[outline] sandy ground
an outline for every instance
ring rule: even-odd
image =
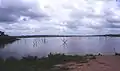
[[[82,64],[73,62],[67,63],[66,66],[70,69],[67,71],[120,71],[120,56],[99,56],[94,60],[92,60],[87,63]]]
[[[88,63],[87,64],[83,64],[82,68],[81,66],[80,69],[76,68],[76,69],[72,71],[120,71],[120,57],[118,56],[99,56],[99,58],[98,56],[96,60],[92,60]]]

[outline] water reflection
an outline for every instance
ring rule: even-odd
[[[67,47],[67,43],[68,39],[66,37],[62,37],[64,38],[61,38],[62,42],[63,42],[61,46],[63,46],[65,49]]]
[[[4,48],[6,44],[0,44],[0,48]]]
[[[8,45],[2,46],[0,46],[5,48],[0,49],[0,56],[5,58],[11,56],[18,57],[19,59],[22,55],[23,56],[31,55],[40,57],[45,56],[51,52],[63,53],[68,54],[90,54],[88,53],[96,54],[101,53],[108,54],[112,54],[116,52],[120,52],[120,47],[119,49],[120,43],[119,45],[120,39],[119,37],[42,37],[40,38],[21,38],[21,40],[19,40],[13,43]]]
[[[0,38],[0,48],[3,48],[9,44],[11,44],[16,41],[20,39],[12,38]]]

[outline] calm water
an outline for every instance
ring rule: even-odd
[[[17,41],[13,42],[15,43],[5,45],[4,47],[2,46],[1,45],[0,52],[0,56],[4,58],[12,56],[20,58],[20,57],[29,55],[38,56],[40,57],[45,56],[51,52],[54,53],[58,53],[73,54],[77,54],[81,55],[91,53],[96,54],[100,52],[100,53],[109,54],[113,54],[114,52],[114,47],[116,51],[116,52],[120,52],[120,38],[118,37],[106,37],[108,38],[102,37],[49,37],[45,38],[21,38],[21,40]]]

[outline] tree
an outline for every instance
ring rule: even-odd
[[[4,32],[0,31],[0,36],[4,36],[5,35]]]

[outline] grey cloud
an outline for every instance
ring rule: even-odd
[[[13,11],[10,9],[4,8],[0,8],[0,22],[12,22],[16,21],[18,17],[15,15],[14,16],[14,11]]]
[[[78,29],[80,27],[78,26],[83,26],[80,22],[79,20],[74,20],[76,21],[67,21],[67,24],[65,26],[70,29]]]
[[[43,33],[48,31],[49,32],[54,30],[60,31],[61,28],[62,32],[65,27],[65,33],[90,33],[88,32],[93,33],[97,30],[100,30],[108,28],[115,28],[119,29],[120,27],[119,25],[114,25],[117,23],[119,24],[120,21],[115,19],[110,18],[114,15],[115,9],[114,12],[111,10],[110,10],[111,8],[116,9],[116,6],[115,6],[111,4],[112,2],[108,4],[108,0],[104,0],[106,1],[103,9],[100,14],[95,12],[94,7],[94,6],[89,7],[85,7],[86,10],[78,9],[74,7],[71,5],[67,7],[67,3],[65,9],[69,9],[71,10],[67,12],[65,16],[63,14],[63,17],[69,17],[70,19],[68,20],[64,19],[66,20],[62,21],[61,20],[61,10],[65,10],[63,9],[61,9],[52,13],[52,8],[50,7],[46,8],[45,11],[46,13],[51,14],[50,17],[51,15],[50,19],[46,19],[46,17],[48,18],[47,14],[46,14],[41,11],[36,8],[37,3],[36,1],[38,0],[29,0],[29,2],[26,2],[26,0],[2,0],[2,4],[0,4],[0,24],[1,22],[4,23],[8,23],[12,22],[13,25],[13,22],[18,22],[16,25],[9,26],[10,24],[9,25],[7,24],[5,26],[3,25],[4,28],[9,31],[13,31],[14,34],[14,30],[16,30],[21,31],[21,32],[26,30],[28,33],[35,30],[35,32],[33,33],[39,32],[37,33],[41,32]],[[21,22],[20,23],[18,19],[22,16],[25,16],[27,19],[24,18],[22,19],[27,22]],[[56,8],[54,9],[57,9],[57,6],[52,5]],[[61,22],[65,23],[64,22],[67,24],[60,24]],[[81,20],[85,18],[85,19],[87,18],[88,20]],[[28,24],[34,24],[30,26]],[[34,27],[34,25],[37,25],[37,27]],[[31,28],[31,27],[33,27],[32,31]],[[31,19],[35,19],[31,21]],[[53,20],[51,21],[53,22],[49,21],[49,20]],[[26,21],[28,19],[29,21]],[[36,20],[38,21],[36,22],[35,22]],[[55,21],[57,20],[58,22]],[[90,21],[92,20],[93,22]],[[58,18],[59,16],[60,18]],[[38,20],[36,19],[40,19]],[[1,24],[0,26],[2,26]],[[60,29],[59,27],[60,25]],[[41,1],[42,3],[42,0]],[[25,25],[22,25],[23,24]]]
[[[114,19],[111,17],[115,15],[114,14],[112,11],[108,10],[108,12],[106,9],[105,11],[101,11],[103,12],[99,15],[97,15],[92,12],[87,11],[89,12],[89,13],[78,11],[74,13],[74,11],[71,15],[72,20],[80,20],[78,21],[69,21],[69,24],[67,25],[66,26],[71,29],[79,29],[78,25],[79,26],[82,26],[86,28],[99,29],[97,30],[105,28],[112,28],[110,29],[115,28],[120,28],[120,24],[119,26],[120,22],[119,20],[120,18],[118,19]],[[83,18],[87,18],[92,20],[95,22],[93,23],[88,21],[88,22],[83,21],[85,22],[81,22],[81,21]],[[96,23],[100,23],[100,25],[95,25]],[[86,24],[88,25],[83,25]]]
[[[111,24],[107,25],[110,27],[107,28],[114,28],[119,29],[120,27],[120,25]],[[120,24],[120,23],[119,22],[119,24]]]
[[[108,22],[113,23],[120,23],[120,20],[112,19],[107,19]]]
[[[10,2],[9,4],[9,0],[3,0],[2,5],[0,7],[0,22],[7,22],[5,23],[12,22],[17,22],[20,17],[23,16],[30,18],[28,19],[33,19],[42,18],[48,15],[43,14],[43,13],[36,10],[35,12],[34,5],[32,6],[34,7],[29,6],[29,3],[28,3],[23,4],[22,1],[23,0],[16,0],[18,1],[12,0],[10,0]],[[12,1],[14,3],[11,4]],[[20,4],[17,3],[21,3],[22,4]],[[18,5],[17,5],[15,4],[19,4]],[[26,5],[28,4],[28,6]]]

